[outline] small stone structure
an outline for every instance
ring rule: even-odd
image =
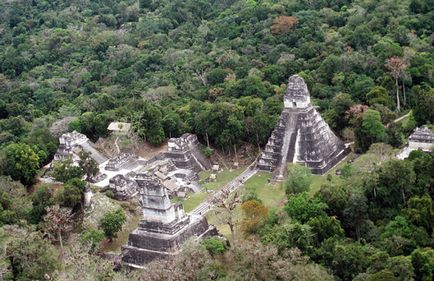
[[[429,129],[425,124],[424,126],[416,128],[413,133],[409,136],[408,140],[408,144],[397,156],[398,159],[406,159],[412,151],[417,150],[421,150],[425,152],[432,153],[434,145],[434,132]]]
[[[105,169],[109,171],[118,171],[122,169],[133,169],[139,165],[138,162],[138,156],[132,155],[134,154],[125,153],[121,153],[111,158],[105,166]]]
[[[424,126],[416,128],[413,133],[409,136],[409,148],[412,150],[419,150],[419,149],[424,151],[431,152],[433,148],[434,144],[434,132],[432,132],[425,124]]]
[[[340,161],[349,151],[344,144],[334,133],[311,104],[309,92],[306,84],[303,79],[299,75],[294,75],[289,78],[288,87],[284,97],[284,109],[276,125],[258,162],[258,168],[262,170],[273,172],[273,178],[276,180],[283,180],[287,171],[287,163],[296,163],[308,166],[314,174],[323,174]]]
[[[115,134],[122,135],[126,135],[130,132],[131,126],[131,124],[130,123],[120,122],[111,122],[108,127],[107,130]]]
[[[147,174],[138,174],[135,179],[139,189],[139,200],[143,213],[143,218],[140,222],[138,228],[133,231],[129,236],[128,244],[123,246],[122,251],[122,261],[127,265],[133,267],[141,267],[145,264],[155,259],[167,258],[167,257],[178,254],[184,242],[192,238],[197,238],[210,235],[218,235],[215,227],[207,223],[206,219],[200,216],[190,216],[185,214],[181,204],[173,204],[170,200],[166,189],[157,177]]]
[[[78,153],[82,150],[88,152],[93,159],[99,164],[106,162],[108,158],[94,147],[94,144],[83,134],[74,131],[67,133],[63,134],[59,139],[59,147],[54,156],[54,160],[58,160],[63,161],[69,157],[73,157],[72,158],[75,163],[79,161]]]
[[[138,186],[136,182],[127,177],[123,175],[116,175],[116,176],[110,179],[109,182],[109,190],[111,190],[117,200],[128,200],[132,198],[138,194]]]
[[[173,138],[169,139],[168,144],[168,152],[166,152],[166,156],[171,159],[177,168],[185,169],[189,169],[193,170],[197,172],[203,170],[207,170],[211,168],[211,162],[201,153],[200,148],[200,144],[198,140],[196,135],[187,133],[178,138]]]
[[[78,146],[88,141],[88,138],[83,134],[82,134],[75,131],[72,132],[63,134],[63,135],[59,137],[59,146],[54,156],[54,160],[64,161],[65,160],[69,157],[73,155],[73,149]]]

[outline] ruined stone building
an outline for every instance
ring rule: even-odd
[[[116,135],[128,135],[131,131],[131,125],[130,123],[120,122],[111,122],[107,128],[107,130]]]
[[[296,163],[305,165],[311,169],[313,174],[323,174],[340,161],[348,152],[344,144],[334,133],[322,118],[318,112],[312,105],[310,99],[310,95],[306,84],[303,79],[299,75],[294,75],[289,78],[287,90],[284,96],[284,109],[281,114],[278,122],[274,129],[258,162],[258,168],[262,170],[273,172],[273,178],[276,180],[281,180],[285,177],[287,170],[287,163]]]
[[[420,150],[425,152],[430,153],[434,152],[434,132],[429,129],[425,124],[424,126],[416,128],[413,132],[408,139],[408,145],[402,149],[402,150],[397,156],[398,159],[406,159],[412,151],[416,150]]]
[[[108,160],[106,156],[100,152],[95,148],[93,143],[83,134],[82,134],[75,131],[63,134],[59,139],[59,146],[54,156],[54,160],[58,160],[62,161],[67,159],[68,157],[72,157],[73,161],[76,162],[79,160],[78,154],[81,150],[88,152],[93,159],[99,164],[101,164]]]
[[[104,189],[109,188],[113,193],[114,197],[120,200],[130,200],[136,193],[131,188],[131,181],[138,173],[150,173],[155,175],[168,190],[170,197],[186,197],[189,193],[193,193],[199,191],[201,187],[198,182],[199,178],[197,172],[207,169],[211,166],[209,159],[203,156],[196,136],[191,134],[185,134],[179,138],[171,138],[168,143],[168,151],[159,154],[147,160],[131,153],[119,153],[103,162],[99,161],[99,172],[93,181],[96,186]],[[64,134],[60,139],[61,145],[59,148],[58,160],[67,159],[62,155],[71,155],[70,147],[81,147],[85,143],[90,143],[85,135],[76,132]],[[93,145],[91,144],[84,146],[87,147]]]
[[[116,175],[116,176],[110,179],[109,182],[109,189],[112,190],[115,199],[124,201],[129,200],[133,198],[137,195],[138,195],[138,186],[136,182],[128,177],[127,177],[123,175]]]
[[[190,239],[196,239],[204,236],[215,235],[217,234],[215,227],[208,224],[205,218],[198,216],[190,216],[185,214],[182,205],[172,203],[169,198],[167,190],[154,175],[144,174],[138,174],[135,178],[138,187],[139,195],[139,200],[143,213],[143,217],[139,224],[138,228],[129,234],[128,244],[123,246],[122,251],[122,261],[127,265],[133,267],[139,267],[155,259],[168,257],[179,253],[183,244]]]
[[[193,170],[197,172],[210,169],[212,166],[208,158],[204,157],[200,150],[200,144],[195,134],[184,133],[181,137],[177,138],[173,138],[169,139],[168,144],[168,152],[166,152],[166,156],[173,161],[176,167],[182,169],[189,169]]]
[[[133,169],[140,165],[139,162],[139,157],[135,155],[128,153],[119,153],[113,157],[109,159],[109,160],[105,166],[105,170],[112,171],[118,171],[122,169]]]
[[[409,148],[412,150],[422,150],[427,152],[431,152],[433,150],[434,142],[434,132],[433,132],[425,125],[426,126],[419,127],[415,129],[413,133],[409,136]]]

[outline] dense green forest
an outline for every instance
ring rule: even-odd
[[[90,230],[81,234],[80,218],[85,183],[78,179],[85,173],[79,168],[69,169],[60,191],[44,185],[30,194],[40,168],[51,161],[57,147],[57,138],[62,131],[78,130],[94,141],[107,136],[107,125],[113,121],[131,122],[139,137],[154,145],[187,132],[197,134],[202,142],[230,157],[235,147],[247,143],[260,147],[265,144],[282,110],[282,99],[288,77],[297,73],[305,79],[314,103],[332,129],[346,141],[355,141],[355,150],[363,154],[375,143],[400,148],[408,135],[417,125],[434,124],[434,0],[87,0],[0,0],[0,175],[0,246],[0,272],[5,280],[161,280],[159,276],[169,276],[178,280],[432,280],[434,273],[434,208],[433,204],[434,156],[416,152],[406,160],[389,160],[374,166],[368,171],[347,167],[339,184],[329,180],[314,196],[308,196],[306,180],[294,188],[287,182],[288,199],[284,208],[265,209],[254,194],[245,200],[245,223],[250,225],[239,238],[238,247],[230,247],[212,239],[190,247],[186,255],[196,256],[197,263],[188,264],[181,258],[153,265],[144,272],[113,272],[111,263],[96,255],[99,242],[113,230]],[[76,249],[74,245],[67,245],[65,250],[47,234],[58,231],[50,222],[55,216],[67,218],[61,233],[75,232],[90,248]],[[410,116],[401,123],[388,123],[406,113]],[[122,221],[122,213],[115,212],[106,218]],[[252,223],[247,221],[249,214],[260,219]],[[183,269],[179,272],[167,271],[170,266]],[[69,208],[70,213],[62,213],[57,207]],[[57,121],[64,125],[52,129]]]

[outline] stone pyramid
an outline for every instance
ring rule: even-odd
[[[349,151],[341,140],[337,137],[310,102],[310,95],[306,84],[303,79],[299,75],[294,75],[289,78],[288,87],[284,97],[284,109],[281,114],[279,119],[258,162],[258,169],[273,172],[273,179],[277,180],[281,180],[286,176],[287,168],[287,163],[296,163],[304,165],[310,168],[314,174],[323,174],[340,161]]]
[[[138,226],[133,232],[129,234],[128,244],[122,247],[122,262],[129,267],[139,268],[156,259],[163,259],[178,254],[181,250],[183,244],[190,239],[197,239],[218,234],[216,228],[208,223],[205,217],[185,214],[181,204],[175,204],[170,201],[166,188],[161,183],[155,175],[139,174],[134,179],[137,184],[139,192],[139,202],[143,213],[143,217]]]

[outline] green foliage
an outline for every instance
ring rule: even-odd
[[[108,133],[107,126],[108,128],[109,123],[113,121],[113,119],[109,111],[105,112],[107,113],[87,112],[83,113],[79,118],[78,121],[75,121],[69,125],[71,129],[75,129],[89,137],[92,141],[96,141],[100,137],[105,137]],[[95,108],[89,108],[92,110],[98,110]],[[94,107],[99,106],[98,104]]]
[[[72,180],[70,179],[81,178],[84,174],[84,172],[82,168],[78,166],[73,165],[73,161],[72,158],[69,158],[63,161],[54,161],[53,164],[53,169],[52,174],[54,178],[58,181],[66,182],[67,181]]]
[[[104,240],[105,236],[105,235],[104,231],[96,229],[88,229],[90,230],[86,230],[81,236],[80,242],[85,245],[90,245],[90,249],[93,251],[98,250],[99,246],[100,243]]]
[[[328,207],[328,214],[335,215],[341,220],[343,219],[343,211],[348,201],[349,195],[347,189],[345,185],[330,184],[326,184],[321,187],[319,191],[315,196],[317,198],[321,201],[326,203]]]
[[[288,76],[298,73],[306,80],[314,103],[332,128],[352,139],[350,132],[354,132],[357,147],[366,152],[372,143],[385,141],[398,148],[416,125],[433,124],[433,93],[432,0],[328,1],[195,1],[189,0],[163,1],[0,1],[0,129],[1,171],[26,184],[32,184],[38,168],[50,161],[56,149],[56,142],[48,128],[54,122],[66,116],[77,116],[68,128],[84,133],[93,141],[108,134],[107,125],[114,120],[130,121],[141,137],[156,145],[171,137],[192,131],[214,149],[221,149],[228,154],[244,141],[261,147],[265,144],[278,119]],[[274,241],[275,233],[282,248],[300,246],[312,260],[319,262],[341,280],[412,280],[412,271],[407,260],[411,257],[415,280],[432,280],[431,249],[418,246],[432,246],[432,210],[434,157],[415,151],[408,160],[389,164],[378,163],[363,169],[354,164],[342,167],[343,177],[327,182],[313,198],[291,195],[286,208],[293,218],[292,223],[278,212],[270,216],[258,233],[263,241]],[[199,265],[181,274],[183,280],[194,280],[197,276],[236,280],[330,280],[328,273],[293,252],[284,257],[272,245],[242,244],[227,253],[231,264],[222,264],[219,259],[208,262],[206,252],[197,252]],[[37,188],[31,197],[32,207],[22,187],[12,182],[0,180],[0,220],[4,223],[20,223],[27,215],[32,223],[39,223],[45,207],[54,203],[53,192],[46,187]],[[30,243],[22,245],[18,252],[28,251],[21,261],[16,280],[43,279],[42,271],[49,272],[51,267],[37,259],[45,254],[34,252]],[[397,80],[402,109],[413,111],[401,126],[383,126],[397,117],[394,104],[396,85],[384,62],[394,56],[400,57],[407,67]],[[62,204],[79,207],[81,184],[70,182],[59,193]],[[65,164],[58,172],[63,181],[85,175],[80,171]],[[5,157],[9,146],[27,144],[25,157]],[[283,15],[294,20],[293,24],[282,32],[271,32]],[[102,270],[96,267],[94,278],[110,276],[109,265]],[[364,113],[353,111],[354,102],[371,108]],[[376,149],[376,162],[383,162],[387,157]],[[347,240],[337,240],[343,229]],[[174,263],[184,266],[185,258]]]
[[[223,240],[219,238],[215,237],[208,237],[210,238],[203,239],[201,242],[201,243],[207,250],[211,255],[219,255],[224,253],[227,249],[227,247]]]
[[[329,207],[323,202],[322,202],[317,198],[309,198],[309,194],[306,192],[294,195],[292,194],[288,196],[288,201],[285,206],[285,210],[290,217],[302,223],[306,223],[309,219],[320,216],[325,215],[325,210]]]
[[[434,210],[433,201],[429,195],[426,194],[422,196],[415,196],[410,198],[407,208],[403,210],[403,212],[408,221],[412,223],[413,225],[418,226],[424,227],[428,234],[433,232],[434,218]]]
[[[415,180],[415,186],[419,194],[427,193],[433,197],[434,195],[434,189],[431,187],[434,186],[434,178],[432,175],[432,171],[434,167],[434,156],[419,151],[414,151],[409,154],[409,159],[412,163],[414,171],[416,175]]]
[[[26,144],[14,144],[9,145],[5,147],[3,151],[5,158],[2,169],[4,174],[11,176],[15,180],[20,180],[23,184],[28,185],[33,183],[35,179],[34,178],[37,173],[39,166],[39,158],[32,148]]]
[[[361,274],[357,276],[354,280],[369,280],[373,281],[378,280],[397,280],[408,281],[413,280],[414,274],[414,269],[411,263],[410,257],[401,256],[389,257],[381,252],[373,255],[371,258],[373,260],[373,264],[367,270],[368,274]]]
[[[50,275],[51,273],[60,268],[58,253],[55,248],[42,238],[39,232],[28,232],[18,229],[10,229],[7,234],[8,234],[10,240],[5,249],[5,253],[8,258],[11,269],[11,279],[18,280],[43,280],[46,274]]]
[[[391,108],[393,107],[393,103],[387,91],[384,87],[378,86],[373,88],[370,92],[368,92],[366,96],[368,104],[371,105],[380,104],[385,106]]]
[[[404,137],[403,131],[402,127],[398,124],[394,123],[391,123],[387,129],[387,143],[393,146],[394,147],[399,147],[405,142]]]
[[[202,150],[202,153],[207,157],[211,157],[213,155],[214,151],[213,149],[208,147],[204,147]]]
[[[275,226],[272,230],[268,235],[263,237],[263,242],[269,242],[275,245],[280,251],[284,251],[296,247],[304,252],[307,251],[307,252],[311,251],[313,243],[311,226],[307,225],[301,224],[297,222],[294,223],[281,225],[282,226]]]
[[[409,237],[413,234],[413,230],[405,218],[401,216],[397,216],[391,221],[389,223],[385,228],[384,232],[382,233],[382,237],[383,239],[395,235],[397,235],[405,237]]]
[[[183,122],[179,114],[173,111],[171,111],[165,115],[162,121],[162,122],[166,136],[170,138],[179,136],[181,134],[183,127]]]
[[[154,145],[160,144],[164,141],[165,137],[162,122],[162,114],[159,108],[154,105],[150,103],[145,103],[141,112],[134,117],[133,126],[138,135],[145,140]]]
[[[38,155],[40,164],[46,164],[51,158],[54,154],[57,148],[57,140],[51,133],[48,128],[44,127],[35,126],[32,130],[24,140],[25,143],[29,144],[32,148]]]
[[[426,230],[421,227],[417,227],[409,223],[403,216],[397,216],[387,224],[384,231],[381,235],[381,240],[387,240],[389,237],[389,242],[391,237],[401,237],[408,240],[407,244],[401,243],[401,247],[402,247],[405,254],[410,254],[410,252],[418,246],[426,246],[430,238]]]
[[[415,272],[415,280],[426,281],[432,280],[434,276],[434,250],[431,248],[419,248],[414,251],[411,255],[411,259]]]
[[[379,173],[377,200],[381,202],[381,206],[385,207],[388,206],[396,206],[398,203],[403,205],[407,203],[407,198],[411,196],[419,193],[417,189],[414,188],[415,176],[411,163],[406,161],[390,160],[381,167]]]
[[[311,170],[307,167],[295,164],[288,167],[288,178],[285,184],[286,195],[297,194],[308,191],[312,181],[312,177]]]
[[[227,71],[221,68],[215,68],[208,73],[207,78],[208,82],[210,85],[214,85],[218,84],[223,83],[225,78],[227,77],[228,73]]]
[[[434,112],[431,110],[434,106],[434,89],[426,89],[419,87],[415,87],[414,91],[415,95],[415,105],[413,110],[413,114],[416,121],[419,125],[429,123],[434,124]]]
[[[352,237],[358,240],[361,238],[361,229],[363,224],[368,216],[368,208],[367,199],[363,193],[359,191],[355,190],[351,193],[350,193],[343,212],[343,222],[346,229],[350,232]]]
[[[327,239],[318,252],[322,258],[322,263],[331,268],[334,274],[343,280],[351,280],[360,273],[364,273],[369,266],[369,257],[376,252],[375,248],[357,243],[353,242],[337,241],[333,239]]]
[[[77,179],[68,180],[70,181],[66,182],[62,190],[58,193],[57,198],[58,203],[63,207],[71,208],[73,210],[77,210],[81,209],[81,207],[83,199],[83,194],[85,187],[85,182],[80,180],[80,179],[75,178]]]
[[[344,178],[349,178],[351,177],[353,168],[352,167],[350,164],[346,164],[342,167],[341,172],[341,176]]]
[[[330,105],[330,109],[325,112],[324,115],[330,126],[335,129],[339,131],[345,128],[348,124],[348,120],[345,118],[343,118],[348,110],[354,103],[350,95],[343,93],[339,93],[332,99]]]
[[[38,224],[42,219],[42,218],[46,213],[46,207],[53,205],[54,205],[53,191],[50,187],[46,185],[41,185],[32,195],[32,208],[29,214],[29,221],[34,224]]]
[[[122,209],[118,209],[118,210],[106,213],[103,217],[100,222],[100,226],[104,232],[105,236],[111,241],[115,236],[116,238],[116,233],[120,231],[122,227],[126,220],[126,217],[123,210]]]
[[[78,164],[81,169],[88,179],[96,175],[99,171],[98,163],[92,158],[90,153],[84,151],[80,151],[78,155],[80,159]]]
[[[313,217],[306,223],[311,227],[314,238],[315,245],[319,246],[323,241],[329,238],[340,238],[344,237],[344,231],[341,226],[339,220],[334,217],[324,216],[325,215],[321,216]]]
[[[18,224],[22,220],[26,220],[31,207],[31,203],[30,198],[26,196],[27,194],[26,188],[19,182],[14,181],[8,177],[0,176],[0,224]]]
[[[385,129],[381,121],[380,112],[373,110],[369,109],[363,114],[360,126],[355,129],[356,139],[357,146],[361,148],[364,152],[368,149],[371,144],[378,142],[382,142],[385,137]]]

